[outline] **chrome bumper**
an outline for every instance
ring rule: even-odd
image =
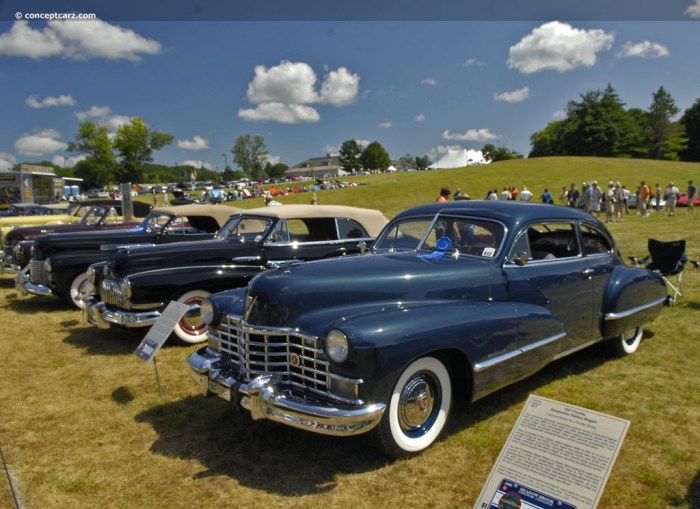
[[[386,408],[382,403],[371,404],[351,409],[342,409],[337,407],[316,405],[283,392],[279,387],[279,379],[273,375],[260,376],[247,383],[241,382],[232,377],[226,377],[214,366],[221,358],[206,347],[191,354],[188,358],[192,378],[205,396],[216,395],[227,401],[236,403],[250,411],[253,419],[267,419],[294,427],[328,435],[343,436],[357,435],[369,431],[378,424]]]
[[[4,274],[5,273],[15,273],[20,272],[21,268],[14,264],[11,260],[7,258],[4,252],[0,251],[0,273]]]
[[[15,287],[17,291],[21,296],[25,296],[29,293],[24,286],[30,284],[29,277],[29,265],[19,271],[14,279]]]
[[[87,297],[85,301],[85,306],[87,321],[102,329],[107,329],[112,325],[116,325],[129,328],[153,326],[161,315],[161,311],[132,312],[120,310],[113,311],[107,308],[105,303],[92,297]]]

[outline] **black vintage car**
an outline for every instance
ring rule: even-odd
[[[197,204],[155,208],[137,227],[126,230],[67,233],[55,233],[38,237],[33,242],[30,263],[16,276],[15,285],[21,295],[29,294],[46,296],[54,295],[66,298],[79,309],[83,309],[84,301],[80,297],[82,289],[87,281],[86,270],[91,264],[106,260],[116,251],[133,244],[146,245],[210,239],[226,222],[231,214],[237,213],[241,209],[225,206],[217,206]]]
[[[68,221],[59,221],[9,228],[4,237],[0,234],[0,242],[3,246],[3,251],[0,255],[3,272],[16,272],[22,269],[30,260],[32,241],[37,237],[51,233],[81,232],[85,231],[118,230],[132,229],[140,225],[143,219],[150,211],[152,207],[142,202],[133,202],[133,219],[129,221],[124,221],[123,203],[119,200],[104,199],[76,204]],[[73,221],[74,216],[80,219]]]
[[[645,324],[659,315],[667,298],[664,279],[650,270],[626,266],[615,249],[614,240],[601,222],[581,211],[565,207],[517,202],[462,201],[424,205],[400,213],[379,235],[370,254],[295,265],[258,274],[246,288],[214,294],[202,303],[202,315],[210,330],[208,345],[188,357],[191,373],[204,394],[215,395],[248,409],[254,419],[264,418],[315,432],[336,435],[354,435],[374,429],[389,455],[399,457],[417,453],[434,443],[446,425],[454,394],[464,394],[471,402],[532,374],[550,362],[603,340],[622,356],[637,351]]]
[[[92,265],[88,277],[100,294],[88,297],[86,309],[89,321],[104,329],[114,325],[125,327],[153,326],[169,302],[175,300],[190,305],[190,311],[175,325],[174,334],[184,343],[196,343],[206,340],[207,327],[201,320],[198,304],[212,293],[245,286],[252,277],[267,268],[304,260],[313,260],[359,253],[363,244],[370,244],[388,221],[380,211],[344,206],[285,205],[280,207],[266,207],[248,210],[232,217],[212,240],[127,249],[112,256],[103,267]]]

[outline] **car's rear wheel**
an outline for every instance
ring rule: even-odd
[[[443,362],[433,357],[423,357],[410,364],[403,372],[395,384],[386,410],[378,429],[382,444],[388,455],[396,458],[414,455],[430,446],[439,436],[443,430],[450,412],[452,397],[452,385],[449,373]]]
[[[86,271],[82,271],[73,279],[67,296],[70,303],[77,308],[82,310],[85,306],[85,302],[82,298],[82,293],[88,284],[88,280]]]
[[[625,356],[630,355],[636,352],[641,342],[644,329],[642,325],[637,327],[632,327],[623,331],[621,335],[616,338],[612,339],[610,345],[614,354],[621,356]]]
[[[209,297],[210,293],[203,290],[193,290],[185,293],[178,298],[178,302],[188,305],[189,309],[181,319],[176,324],[173,331],[178,339],[183,342],[189,344],[193,344],[200,343],[206,340],[207,326],[204,322],[201,315],[201,304],[205,299]]]

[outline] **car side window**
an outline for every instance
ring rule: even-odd
[[[516,259],[519,253],[526,252],[530,260],[545,260],[575,257],[581,255],[577,238],[575,225],[567,222],[557,222],[555,223],[538,223],[529,225],[526,231],[519,236],[511,250],[510,259]]]
[[[598,229],[590,225],[582,224],[581,226],[582,242],[582,249],[585,256],[605,253],[609,253],[613,249],[609,238]]]
[[[369,235],[360,223],[352,219],[346,218],[336,218],[337,226],[340,239],[352,239],[369,238]]]

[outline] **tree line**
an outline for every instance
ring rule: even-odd
[[[588,156],[641,158],[690,161],[700,161],[700,98],[676,121],[672,120],[681,112],[671,95],[662,87],[652,94],[652,102],[646,110],[638,108],[627,108],[612,85],[608,84],[604,90],[589,91],[581,95],[579,101],[571,100],[567,105],[564,119],[551,122],[542,130],[530,135],[531,149],[528,157],[561,156]]]

